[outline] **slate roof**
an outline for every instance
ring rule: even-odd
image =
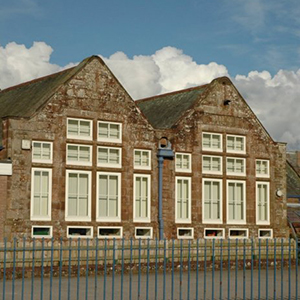
[[[15,86],[5,89],[0,92],[0,118],[7,117],[29,117],[37,111],[55,92],[61,85],[65,83],[87,64],[93,57],[93,56],[82,61],[78,66],[47,76],[40,78]],[[0,119],[0,146],[2,145],[2,123]]]
[[[286,165],[286,170],[287,188],[287,196],[296,195],[300,195],[300,177],[298,173],[294,168],[291,163],[287,160]]]
[[[136,101],[136,103],[143,113],[147,118],[153,127],[157,129],[167,129],[172,127],[185,113],[188,109],[192,108],[199,98],[201,94],[205,91],[208,85],[204,85],[202,86],[196,87],[157,96],[139,100]]]

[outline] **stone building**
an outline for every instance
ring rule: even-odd
[[[17,236],[50,237],[57,238],[61,237],[138,238],[206,238],[285,237],[288,233],[286,217],[286,163],[285,144],[274,142],[237,90],[228,78],[224,77],[213,80],[210,84],[145,99],[134,101],[99,57],[91,56],[76,67],[0,91],[0,238]]]

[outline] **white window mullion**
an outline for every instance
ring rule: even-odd
[[[65,217],[66,221],[91,221],[91,171],[67,170],[66,173],[66,206]]]
[[[52,142],[34,141],[32,143],[32,162],[52,164],[53,158],[53,144]]]
[[[67,138],[72,139],[88,140],[92,140],[92,120],[79,119],[71,118],[67,118]]]
[[[202,150],[207,151],[211,151],[222,152],[223,148],[222,141],[222,134],[214,133],[203,132],[202,135]]]
[[[107,142],[117,143],[121,143],[122,141],[122,125],[121,123],[111,122],[102,121],[98,121],[98,141]]]
[[[270,223],[270,186],[269,182],[256,182],[256,223],[260,225],[269,225]]]
[[[245,181],[231,180],[227,180],[227,223],[230,224],[246,224],[246,188]]]
[[[102,222],[121,222],[121,174],[119,173],[97,172],[97,202],[96,206],[97,216],[97,221]]]
[[[176,177],[175,182],[175,206],[176,204],[175,211],[175,223],[191,223],[191,178],[189,177]]]
[[[51,214],[52,182],[52,169],[34,168],[32,169],[31,190],[31,220],[51,220]]]
[[[134,204],[133,214],[134,212],[133,221],[136,222],[140,222],[147,223],[151,221],[150,211],[151,203],[150,204],[151,196],[150,188],[151,186],[151,175],[134,174],[134,201],[133,206]]]
[[[221,224],[223,220],[222,215],[222,179],[210,179],[204,178],[202,181],[202,188],[203,186],[202,195],[202,213],[203,223],[208,224]]]

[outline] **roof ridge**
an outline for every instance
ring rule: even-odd
[[[184,92],[185,92],[198,89],[204,88],[204,87],[209,85],[209,83],[206,84],[194,87],[192,87],[180,90],[175,91],[162,94],[157,95],[144,98],[136,100],[134,101],[139,102],[144,102],[153,100],[162,97],[177,94]]]
[[[2,90],[0,90],[0,93],[7,92],[12,90],[15,89],[28,85],[44,80],[48,78],[50,78],[56,76],[65,72],[70,71],[75,68],[77,67],[75,66],[73,67],[59,71],[59,72],[49,74],[42,77],[36,78],[29,81],[24,82],[10,87],[6,88]]]

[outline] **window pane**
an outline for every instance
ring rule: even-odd
[[[33,216],[38,217],[44,217],[49,215],[48,208],[49,200],[50,202],[49,195],[49,175],[49,171],[44,171],[36,170],[33,174],[33,212]]]
[[[212,171],[221,171],[221,169],[220,158],[214,157],[212,159]]]
[[[78,159],[78,146],[72,145],[68,145],[68,160],[71,161],[77,161]]]
[[[227,149],[229,150],[233,150],[235,149],[234,144],[234,137],[228,136],[227,139]]]
[[[78,204],[79,211],[79,215],[82,216],[87,216],[88,214],[88,175],[86,174],[79,174],[79,206]]]
[[[100,217],[104,217],[108,215],[108,204],[107,200],[108,196],[108,181],[107,176],[101,175],[99,177],[99,184],[98,189],[99,187],[98,195],[99,193],[99,199],[98,216]]]
[[[78,120],[68,120],[68,135],[78,135],[79,131]]]
[[[80,149],[80,156],[79,160],[85,162],[89,162],[90,160],[90,149],[89,147],[81,146]]]
[[[141,191],[141,199],[142,203],[141,208],[141,217],[147,218],[147,200],[148,196],[147,183],[147,178],[142,178]]]
[[[117,149],[110,149],[110,163],[115,164],[119,164],[119,150]]]
[[[142,152],[142,166],[148,166],[148,154],[150,153],[146,152]]]
[[[189,200],[190,202],[189,195],[189,181],[187,180],[181,179],[177,179],[177,218],[184,219],[188,219],[189,217]]]
[[[209,181],[204,181],[204,219],[207,219],[216,220],[220,219],[220,184],[219,182]]]
[[[104,138],[108,138],[109,136],[108,128],[108,124],[106,123],[99,123],[99,134],[98,132],[99,136],[99,137]]]
[[[134,162],[136,166],[140,166],[141,164],[141,151],[137,151],[136,149],[135,154],[134,158],[135,156],[135,161]]]
[[[235,168],[235,172],[239,173],[243,173],[244,172],[243,167],[243,162],[245,161],[237,159],[235,162],[236,164]]]
[[[89,175],[87,174],[73,173],[69,173],[68,176],[69,176],[68,183],[69,183],[68,190],[68,215],[71,216],[88,216],[88,200]]]
[[[80,121],[80,131],[79,135],[84,136],[90,136],[90,122],[88,121]]]
[[[212,135],[212,143],[211,147],[215,149],[219,149],[220,147],[220,136],[218,135]]]
[[[118,216],[118,177],[116,176],[110,176],[109,185],[109,215],[110,217],[114,217]]]
[[[135,205],[136,205],[135,209],[136,213],[135,216],[138,218],[147,218],[149,214],[148,209],[148,200],[149,202],[148,195],[149,194],[148,187],[148,178],[146,177],[136,177],[135,180],[135,187],[136,185],[135,192]]]
[[[102,148],[98,148],[98,162],[101,163],[108,163],[108,149]]]
[[[41,143],[36,143],[36,141],[33,145],[33,158],[36,159],[41,159]]]
[[[209,134],[203,134],[203,147],[208,148],[212,147],[211,146],[210,139],[211,135]]]
[[[211,158],[209,157],[203,157],[203,170],[208,171],[210,171],[211,167],[210,169],[210,164]]]
[[[110,124],[110,138],[117,139],[119,139],[119,125],[117,124]]]
[[[241,137],[236,137],[235,144],[236,147],[234,148],[238,151],[242,151],[244,150],[244,146],[243,143],[244,139]]]
[[[51,157],[51,145],[48,143],[43,143],[43,148],[42,159],[49,160]]]

